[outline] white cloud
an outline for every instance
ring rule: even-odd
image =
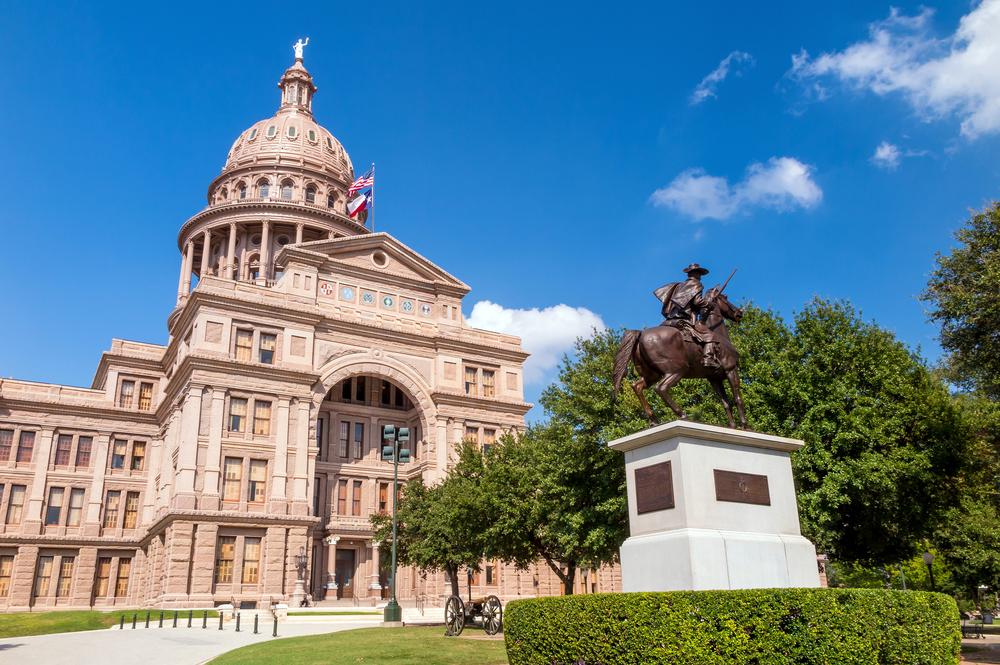
[[[681,173],[668,186],[656,190],[651,196],[652,203],[659,207],[669,207],[697,220],[709,218],[723,220],[754,207],[783,211],[799,208],[807,209],[817,206],[822,199],[822,191],[812,177],[813,168],[792,157],[772,157],[765,163],[750,164],[743,180],[731,185],[726,178],[708,175],[703,169],[690,169]]]
[[[576,338],[589,336],[594,329],[603,330],[607,327],[599,315],[583,307],[573,307],[561,304],[541,309],[511,309],[489,301],[478,301],[465,321],[473,327],[521,336],[523,349],[531,354],[524,367],[524,379],[527,385],[541,380],[546,372],[556,366],[563,354],[571,350]]]
[[[868,39],[850,45],[845,49],[811,58],[805,51],[792,56],[791,76],[800,80],[831,78],[860,90],[869,90],[878,95],[901,94],[922,118],[930,120],[953,116],[960,118],[962,134],[971,139],[990,133],[1000,132],[1000,38],[1000,0],[984,0],[962,18],[953,34],[941,39],[935,38],[930,32],[930,20],[934,11],[925,9],[913,16],[904,15],[894,8],[888,18],[870,25]]]
[[[753,66],[754,60],[750,54],[742,51],[733,51],[722,59],[717,67],[702,79],[691,95],[690,102],[692,106],[700,104],[711,97],[716,97],[716,90],[719,84],[725,80],[729,74],[731,66],[735,75],[740,75],[739,68],[744,62]]]
[[[902,155],[900,150],[897,146],[886,141],[882,141],[877,147],[874,154],[870,159],[876,166],[885,170],[892,171],[899,167]]]

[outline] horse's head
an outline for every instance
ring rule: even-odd
[[[717,285],[708,291],[706,298],[711,307],[717,310],[720,315],[727,319],[738,323],[742,319],[743,313],[742,309],[735,306],[730,302],[725,294],[721,292],[720,288]]]

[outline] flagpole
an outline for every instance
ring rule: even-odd
[[[371,167],[372,177],[372,183],[371,196],[372,200],[371,207],[371,232],[374,233],[375,231],[374,218],[374,209],[375,173],[375,165],[373,162]]]

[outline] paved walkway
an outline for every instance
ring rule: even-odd
[[[43,665],[75,665],[95,663],[102,665],[196,665],[207,661],[223,653],[242,646],[272,640],[270,622],[259,635],[252,634],[252,622],[248,630],[245,623],[237,634],[231,621],[221,632],[209,622],[209,628],[194,627],[162,628],[112,629],[16,638],[0,639],[0,663]],[[362,619],[358,621],[339,620],[327,622],[283,623],[278,626],[279,638],[333,632],[377,625],[377,621]]]

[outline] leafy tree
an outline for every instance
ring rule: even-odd
[[[994,202],[981,212],[976,213],[954,234],[958,244],[950,253],[937,255],[937,267],[932,273],[922,299],[931,306],[930,317],[941,325],[941,344],[950,353],[948,364],[950,378],[957,384],[969,389],[976,389],[994,400],[1000,399],[1000,202]]]
[[[484,551],[484,515],[479,493],[481,484],[482,459],[478,452],[464,443],[460,450],[460,463],[450,470],[445,479],[439,484],[429,487],[420,479],[410,480],[401,490],[397,507],[397,558],[402,565],[413,565],[424,572],[442,570],[448,574],[453,595],[459,595],[459,570],[463,568],[478,570]],[[376,514],[371,517],[375,538],[389,547],[392,541],[392,526],[391,513]]]

